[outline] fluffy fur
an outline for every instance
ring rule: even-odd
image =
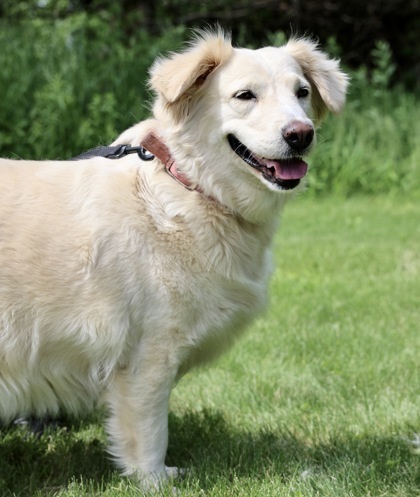
[[[220,354],[266,304],[267,283],[272,269],[271,254],[272,241],[282,207],[292,191],[264,177],[259,170],[246,163],[230,146],[226,137],[232,133],[261,161],[287,159],[296,156],[281,133],[291,123],[304,123],[307,128],[328,110],[338,112],[344,103],[347,79],[334,60],[330,60],[311,41],[296,38],[283,47],[254,50],[233,48],[229,39],[221,32],[201,34],[185,51],[157,60],[151,70],[150,84],[156,95],[152,118],[124,132],[115,142],[137,145],[150,129],[161,136],[185,176],[201,189],[191,192],[170,177],[158,159],[145,163],[133,155],[117,160],[97,158],[76,162],[45,162],[1,160],[0,231],[0,415],[7,420],[21,414],[56,414],[61,408],[76,413],[103,399],[109,408],[108,430],[111,452],[125,475],[133,475],[147,485],[176,474],[176,470],[165,467],[168,403],[173,383],[191,368]],[[309,94],[298,93],[304,87]]]

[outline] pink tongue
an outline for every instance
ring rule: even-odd
[[[264,162],[266,166],[275,170],[275,178],[283,180],[294,180],[303,178],[306,174],[308,169],[307,163],[302,160],[298,159],[294,159],[279,161],[264,159]]]

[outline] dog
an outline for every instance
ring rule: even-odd
[[[123,475],[132,475],[142,485],[155,487],[178,474],[178,469],[164,466],[168,440],[168,403],[173,384],[190,369],[216,357],[230,345],[267,303],[267,285],[272,271],[272,241],[284,203],[303,187],[308,167],[304,159],[315,143],[315,129],[327,111],[338,113],[344,104],[348,79],[335,60],[329,58],[312,40],[295,38],[282,47],[267,47],[256,50],[233,47],[229,35],[218,29],[199,33],[184,50],[158,59],[150,69],[150,86],[155,94],[152,117],[123,132],[112,146],[141,147],[142,154],[128,154],[116,160],[100,156],[78,161],[30,161],[1,159],[0,168],[2,191],[0,198],[0,416],[7,421],[20,414],[55,415],[61,410],[76,414],[103,401],[108,409],[107,430],[111,453]]]

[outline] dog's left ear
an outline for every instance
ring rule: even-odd
[[[338,61],[330,58],[323,52],[317,48],[317,44],[310,40],[302,38],[290,40],[285,47],[288,53],[295,58],[302,68],[304,75],[309,81],[312,87],[312,103],[316,119],[321,120],[328,110],[337,114],[342,108],[345,101],[346,92],[349,80],[348,76],[340,70]]]
[[[173,54],[166,58],[158,59],[151,68],[149,84],[162,100],[165,107],[174,111],[177,119],[188,114],[188,103],[197,90],[202,86],[213,71],[229,58],[233,50],[230,39],[220,28],[215,32],[206,31],[197,33],[196,38],[185,52]]]

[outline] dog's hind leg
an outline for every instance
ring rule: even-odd
[[[170,394],[178,371],[178,367],[172,351],[153,340],[144,340],[139,350],[135,355],[137,360],[131,362],[128,366],[118,371],[107,393],[107,400],[111,413],[108,423],[108,433],[111,444],[110,451],[117,463],[123,470],[123,474],[130,475],[139,479],[141,484],[146,487],[152,486],[157,487],[163,482],[177,474],[176,468],[165,468],[165,458],[168,442],[168,407]]]

